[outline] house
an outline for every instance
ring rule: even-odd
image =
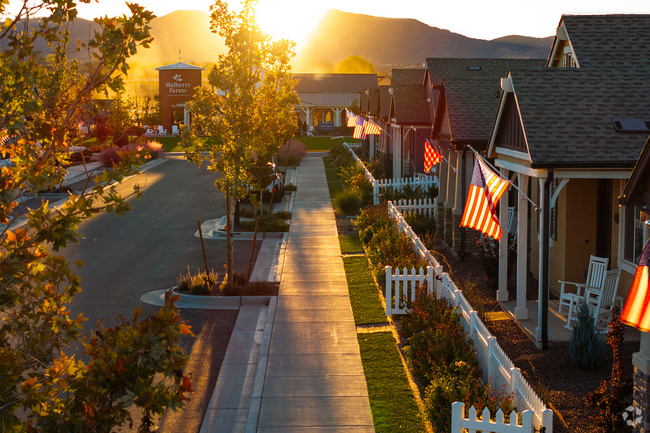
[[[618,293],[625,297],[630,287],[640,247],[635,231],[641,216],[633,206],[618,206],[617,198],[622,192],[650,132],[650,84],[647,78],[650,67],[650,16],[610,15],[606,16],[562,16],[545,69],[535,70],[511,67],[502,81],[502,92],[488,145],[488,155],[506,178],[515,178],[520,190],[529,192],[539,209],[533,209],[520,192],[512,205],[505,194],[502,198],[500,221],[504,220],[508,207],[514,205],[517,211],[517,305],[514,316],[519,320],[528,320],[525,296],[526,279],[528,270],[539,279],[538,324],[534,334],[539,342],[546,338],[543,322],[550,292],[559,292],[559,280],[583,282],[590,255],[609,258],[610,266],[623,269]],[[507,300],[505,256],[501,254],[499,300]]]
[[[426,62],[426,70],[424,79],[432,125],[431,136],[436,147],[450,164],[443,161],[439,165],[439,193],[436,199],[437,213],[437,232],[448,247],[462,259],[465,253],[474,252],[474,236],[477,232],[471,229],[459,227],[465,204],[466,195],[471,178],[474,162],[474,154],[470,148],[483,153],[486,149],[491,129],[501,93],[500,81],[509,66],[540,68],[546,64],[544,60],[512,59],[480,59],[428,58]],[[457,171],[450,169],[451,164]]]
[[[326,74],[299,73],[292,75],[296,80],[295,89],[301,102],[294,107],[300,119],[309,126],[317,127],[320,122],[331,122],[337,128],[345,125],[345,109],[360,104],[359,92],[365,89],[378,87],[378,79],[376,74]]]
[[[410,177],[415,173],[422,173],[424,162],[424,137],[429,138],[431,130],[431,115],[427,101],[427,91],[424,85],[424,69],[393,69],[391,73],[392,81],[390,91],[391,97],[388,121],[389,125],[388,131],[392,138],[392,178]]]

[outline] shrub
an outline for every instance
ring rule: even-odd
[[[256,217],[259,219],[258,232],[284,232],[288,231],[289,225],[280,218],[277,213],[273,214],[266,214]],[[240,229],[248,231],[255,231],[256,221],[254,220],[250,220],[248,221],[240,221]]]
[[[288,165],[295,166],[300,165],[300,161],[307,153],[307,146],[299,140],[290,140],[281,147],[277,154],[278,160],[278,165]]]
[[[436,232],[436,219],[434,215],[418,214],[414,212],[405,215],[405,220],[411,227],[418,236],[422,238],[427,236],[431,237],[435,236]]]
[[[289,192],[293,191],[297,191],[297,187],[291,183],[289,184],[284,186],[284,191]]]
[[[355,222],[355,223],[359,230],[359,236],[362,243],[368,244],[376,232],[383,227],[392,225],[393,223],[389,218],[387,212],[387,206],[384,204],[380,205],[367,207],[360,212]]]
[[[99,160],[103,166],[113,166],[118,165],[122,161],[122,157],[120,153],[124,151],[117,146],[112,146],[104,149],[100,152]]]
[[[333,206],[335,210],[345,215],[356,215],[359,213],[361,206],[361,202],[358,191],[348,189],[339,192],[334,196],[333,201]]]
[[[184,276],[182,273],[178,280],[178,291],[188,291],[193,295],[207,296],[211,294],[213,288],[216,284],[219,276],[213,270],[208,273],[197,270],[197,274],[192,276],[188,265],[188,272]]]
[[[285,220],[291,219],[292,215],[290,212],[283,210],[276,212],[276,214],[278,217],[279,218]]]
[[[597,368],[602,362],[605,352],[606,345],[604,339],[597,333],[594,319],[586,302],[580,304],[577,313],[577,322],[574,327],[569,342],[569,351],[572,364],[581,369],[589,371]]]
[[[391,266],[394,268],[406,268],[410,270],[412,268],[419,268],[425,266],[424,262],[413,250],[410,239],[404,234],[399,234],[393,225],[380,228],[368,243],[368,255],[373,265],[373,270],[379,283],[384,285],[385,281],[385,266]]]

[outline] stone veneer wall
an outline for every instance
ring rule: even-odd
[[[445,217],[444,219],[445,214],[444,203],[437,203],[436,206],[436,234],[439,239],[444,239],[445,231]]]
[[[447,246],[452,246],[453,240],[454,217],[452,208],[445,208],[445,221],[444,219],[445,228],[443,240]]]
[[[634,407],[640,409],[641,422],[634,427],[634,433],[646,433],[650,432],[650,413],[648,412],[650,400],[650,392],[648,380],[648,376],[642,372],[639,368],[634,367]],[[629,416],[639,417],[635,414],[629,414]]]
[[[477,231],[472,229],[467,228],[461,228],[460,225],[463,216],[454,216],[454,222],[452,240],[452,248],[454,252],[459,256],[461,252],[462,234],[463,229],[465,230],[465,254],[471,254],[476,252],[475,237]]]

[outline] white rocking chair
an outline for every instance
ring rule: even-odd
[[[573,296],[572,303],[569,307],[567,322],[564,328],[573,329],[573,321],[577,321],[577,313],[579,305],[583,302],[587,302],[589,308],[595,319],[595,324],[598,329],[603,330],[607,329],[608,324],[611,319],[611,310],[616,301],[616,295],[621,273],[621,269],[615,269],[607,272],[605,282],[602,290],[593,290],[586,287],[584,296]]]
[[[558,314],[564,314],[562,311],[565,305],[568,309],[574,302],[574,296],[582,297],[582,290],[588,288],[595,290],[602,290],[605,281],[607,270],[608,258],[602,258],[594,256],[590,256],[590,258],[586,281],[584,284],[558,280],[561,284],[561,289],[559,303]],[[576,286],[576,292],[567,292],[565,287],[567,284]]]

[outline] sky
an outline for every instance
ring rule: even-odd
[[[650,0],[444,0],[330,0],[326,1],[292,0],[260,0],[265,6],[264,18],[258,12],[258,20],[266,22],[266,31],[295,39],[304,39],[310,28],[314,26],[325,7],[350,12],[393,18],[414,18],[427,24],[478,39],[491,39],[514,34],[537,37],[553,36],[562,14],[642,13],[650,14]],[[208,10],[214,0],[133,0],[161,16],[179,10]],[[94,0],[91,5],[79,4],[79,16],[88,19],[104,15],[112,16],[129,12],[122,0]]]

